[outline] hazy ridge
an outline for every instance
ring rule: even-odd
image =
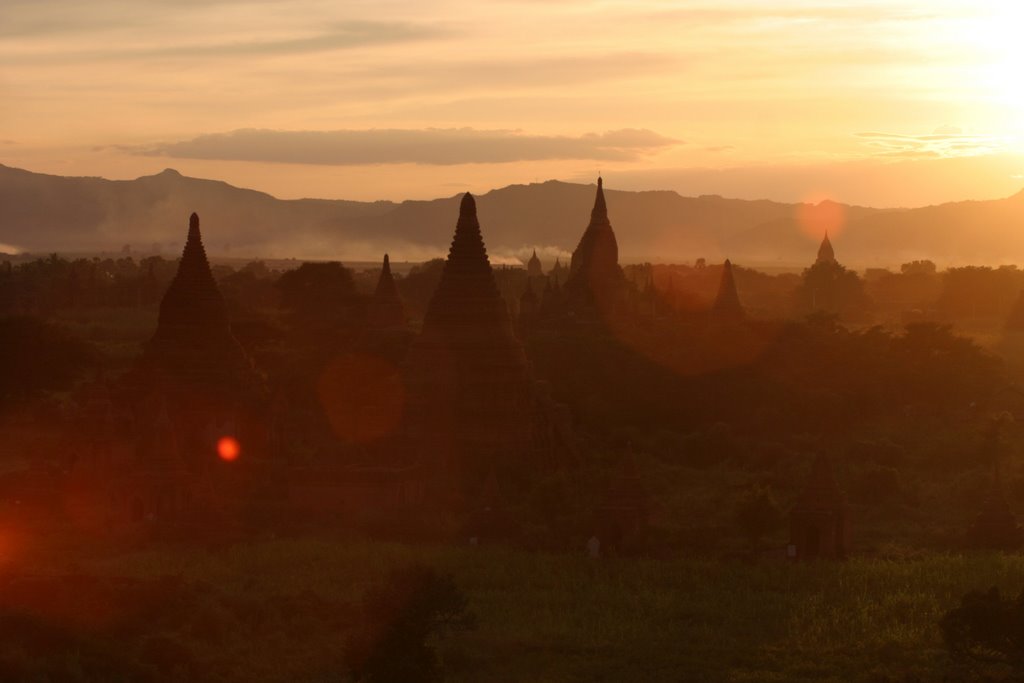
[[[421,260],[445,253],[457,215],[458,195],[428,201],[374,202],[305,199],[284,201],[262,192],[239,188],[220,181],[186,177],[172,170],[127,181],[45,175],[0,165],[0,242],[30,252],[117,250],[129,243],[135,251],[175,253],[183,239],[189,212],[201,214],[208,249],[215,254],[355,260],[374,260],[387,250],[400,260]],[[812,260],[818,238],[812,234],[831,222],[819,222],[815,217],[842,215],[842,228],[833,230],[838,257],[852,266],[891,266],[917,258],[930,258],[943,265],[963,263],[994,264],[1024,262],[1024,191],[1002,200],[959,202],[914,209],[881,210],[837,205],[808,209],[808,205],[729,199],[716,196],[684,197],[673,191],[626,192],[609,189],[606,193],[623,260],[686,262],[701,257],[761,265],[795,266]],[[479,197],[479,210],[489,251],[498,260],[527,256],[534,247],[548,260],[570,253],[587,223],[595,186],[550,181],[495,189]],[[801,215],[816,225],[801,227]]]

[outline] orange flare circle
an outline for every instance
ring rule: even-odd
[[[226,462],[231,462],[235,460],[239,457],[241,450],[239,442],[234,438],[230,436],[224,436],[219,439],[217,443],[217,452],[219,457]]]

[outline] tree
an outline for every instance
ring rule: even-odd
[[[34,318],[21,316],[0,318],[0,403],[13,398],[27,397],[40,392],[67,388],[95,359],[97,354],[94,348],[73,336],[61,328]]]
[[[998,588],[993,587],[986,591],[973,591],[963,596],[959,606],[947,612],[939,623],[945,645],[953,660],[962,664],[993,664],[1009,668],[1014,680],[1024,672],[1024,591],[1015,598],[1002,597]]]
[[[344,655],[345,661],[355,680],[371,683],[431,683],[443,680],[443,671],[436,653],[427,643],[428,638],[475,627],[475,617],[467,609],[467,598],[458,588],[451,576],[438,574],[432,569],[420,565],[393,573],[385,584],[369,591],[363,598],[364,628],[349,640]]]
[[[281,305],[293,318],[295,322],[304,325],[337,324],[348,319],[351,314],[351,308],[358,298],[351,271],[338,262],[304,263],[298,268],[283,273],[276,283],[281,295]]]

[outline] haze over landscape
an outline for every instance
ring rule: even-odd
[[[171,169],[131,181],[46,176],[0,166],[0,200],[5,208],[0,229],[0,251],[50,252],[69,249],[77,252],[118,251],[128,244],[140,253],[173,253],[181,249],[180,216],[194,208],[215,228],[207,247],[218,256],[335,259],[372,262],[385,251],[397,260],[420,261],[444,256],[448,247],[451,213],[458,204],[458,196],[425,201],[363,202],[336,200],[285,200],[211,180],[188,178]],[[749,265],[771,268],[802,268],[826,231],[841,245],[846,263],[856,266],[895,266],[911,260],[930,259],[941,265],[997,264],[1024,262],[1024,235],[1016,228],[1024,222],[1024,192],[999,200],[953,203],[911,210],[878,210],[823,202],[803,204],[729,199],[716,196],[686,197],[671,191],[637,192],[606,190],[616,218],[624,261],[686,262],[701,258],[720,260],[728,257]],[[479,196],[480,210],[487,217],[488,250],[494,263],[522,265],[535,248],[549,266],[558,258],[567,263],[592,196],[593,186],[550,181],[496,189]]]
[[[0,683],[293,683],[666,682],[940,683],[1024,681],[1024,4],[1017,0],[344,0],[0,0]]]

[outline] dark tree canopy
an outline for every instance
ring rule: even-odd
[[[24,398],[43,391],[65,389],[95,361],[96,353],[94,349],[61,328],[34,318],[21,316],[0,318],[0,402],[15,398]]]

